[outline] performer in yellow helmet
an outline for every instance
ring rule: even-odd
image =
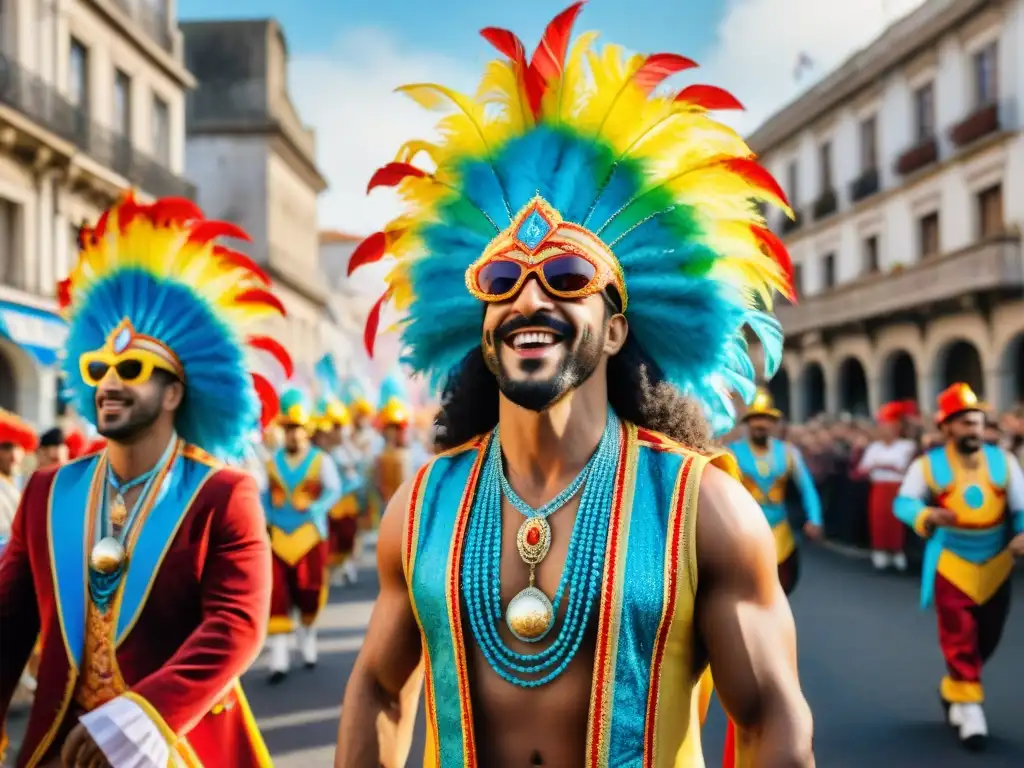
[[[707,116],[708,108],[737,104],[724,92],[702,85],[669,92],[662,81],[694,63],[676,54],[632,55],[583,33],[567,52],[578,2],[550,23],[532,59],[513,32],[488,28],[483,34],[504,56],[488,65],[473,99],[440,85],[420,84],[399,89],[427,108],[450,107],[433,142],[408,142],[370,184],[397,186],[408,210],[357,248],[349,267],[394,257],[386,292],[368,317],[366,337],[371,349],[384,303],[401,310],[402,361],[442,392],[439,438],[444,450],[394,493],[381,523],[377,549],[381,592],[343,702],[336,767],[378,765],[377,717],[405,717],[402,689],[422,658],[426,681],[427,766],[700,766],[701,682],[710,663],[725,710],[738,720],[738,763],[769,755],[775,765],[813,766],[811,717],[797,677],[794,621],[777,577],[774,539],[762,511],[735,478],[732,458],[712,451],[705,416],[720,433],[732,427],[731,391],[753,399],[755,370],[747,354],[747,328],[763,340],[770,377],[781,362],[782,329],[767,311],[776,289],[792,293],[786,249],[766,227],[756,203],[765,200],[789,209],[776,183],[761,169],[740,137]]]
[[[292,388],[280,395],[281,413],[277,420],[284,433],[284,442],[268,463],[268,486],[265,502],[273,556],[273,590],[271,598],[269,636],[271,684],[281,683],[290,670],[290,637],[295,631],[306,668],[314,668],[318,659],[316,621],[327,599],[329,586],[327,574],[330,511],[342,496],[342,483],[334,462],[327,453],[310,444],[310,432],[313,428],[311,409],[305,392]],[[298,614],[299,621],[296,625],[294,614]]]

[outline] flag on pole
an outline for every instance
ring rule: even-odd
[[[814,60],[805,52],[801,51],[798,56],[794,68],[793,76],[795,81],[799,81],[804,73],[808,72],[814,68]]]

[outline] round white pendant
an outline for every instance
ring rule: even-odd
[[[114,537],[105,537],[95,544],[90,555],[90,565],[93,570],[103,574],[114,573],[124,561],[126,554],[123,546]]]
[[[527,587],[517,594],[510,602],[506,610],[506,623],[511,633],[521,641],[531,643],[543,639],[550,631],[554,623],[554,613],[552,604],[546,595],[537,587]]]

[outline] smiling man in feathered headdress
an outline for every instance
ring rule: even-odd
[[[788,765],[812,765],[810,715],[796,676],[793,618],[777,578],[774,539],[759,507],[731,474],[732,460],[710,450],[707,423],[724,432],[733,423],[732,390],[752,399],[756,374],[743,335],[748,327],[762,340],[770,378],[780,362],[782,330],[769,312],[774,289],[791,294],[789,257],[758,211],[759,200],[790,210],[781,191],[736,133],[711,119],[709,109],[739,106],[722,90],[697,84],[672,93],[660,88],[668,76],[695,65],[676,54],[627,55],[618,46],[595,47],[593,34],[581,34],[568,52],[578,2],[551,21],[532,59],[514,33],[492,28],[482,33],[506,57],[489,63],[475,99],[429,83],[399,89],[427,108],[450,107],[435,142],[410,141],[370,184],[398,187],[408,211],[356,249],[349,269],[387,256],[395,259],[387,291],[370,314],[365,340],[371,349],[385,303],[406,313],[401,329],[404,362],[443,391],[439,438],[445,449],[394,494],[381,524],[378,546],[381,592],[344,701],[336,766],[348,768],[378,764],[376,718],[400,711],[402,686],[424,656],[430,766],[499,765],[614,766],[632,764],[702,766],[698,728],[707,694],[705,671],[710,661],[725,709],[738,719],[738,749]]]
[[[244,255],[215,243],[217,237],[246,237],[235,225],[209,220],[188,200],[167,199],[143,206],[129,194],[81,235],[81,257],[57,292],[71,326],[64,369],[79,411],[106,440],[102,450],[34,474],[26,486],[10,543],[0,562],[0,724],[4,721],[12,690],[41,629],[41,660],[38,685],[17,765],[132,766],[270,766],[270,759],[237,680],[263,647],[270,593],[270,555],[258,492],[252,477],[220,462],[240,458],[253,423],[276,410],[276,398],[267,381],[249,370],[250,350],[269,351],[288,369],[288,355],[270,338],[246,335],[249,326],[283,312],[265,274]]]

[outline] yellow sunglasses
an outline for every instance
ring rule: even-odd
[[[79,362],[81,377],[88,386],[96,387],[104,380],[111,370],[124,385],[141,385],[150,379],[155,369],[164,370],[180,378],[179,372],[168,362],[158,355],[145,350],[133,349],[120,353],[114,353],[108,350],[101,350],[81,355]]]

